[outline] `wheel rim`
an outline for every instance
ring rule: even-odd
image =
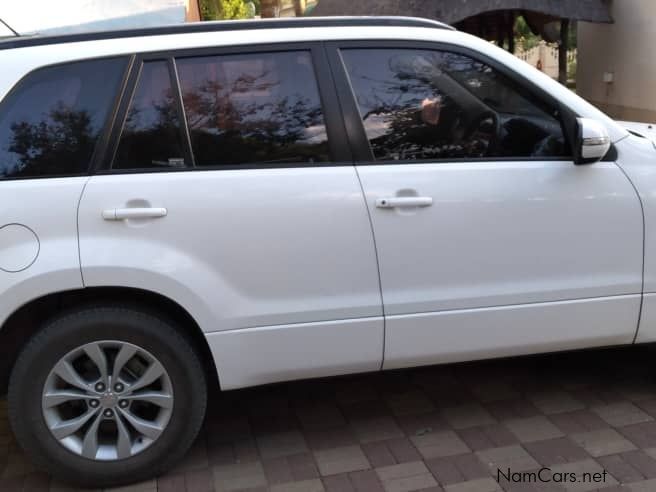
[[[78,455],[89,459],[105,461],[125,459],[140,453],[158,439],[167,427],[172,413],[174,400],[171,380],[163,365],[149,352],[133,344],[114,340],[107,340],[85,344],[69,352],[57,362],[47,377],[42,394],[42,411],[46,424],[54,438],[67,449]]]

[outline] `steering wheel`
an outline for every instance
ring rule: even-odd
[[[502,128],[498,115],[492,111],[484,111],[472,119],[467,126],[462,140],[465,146],[471,146],[467,154],[480,154],[481,157],[492,155],[497,150]],[[482,141],[484,145],[479,149],[477,148]]]

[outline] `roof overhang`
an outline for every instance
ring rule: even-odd
[[[463,2],[463,0],[404,0],[400,2],[396,0],[360,0],[356,2],[349,0],[320,0],[317,5],[309,15],[316,16],[345,15],[400,15],[426,17],[438,20],[450,24],[454,24],[462,21],[467,18],[486,13],[507,10],[534,12],[556,18],[565,18],[573,20],[601,23],[613,23],[607,0],[480,0]]]

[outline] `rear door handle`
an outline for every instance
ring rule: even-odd
[[[376,200],[376,207],[381,208],[394,208],[417,207],[424,207],[431,206],[433,202],[432,197],[427,197],[412,196],[408,197],[380,198]]]
[[[147,207],[149,208],[128,208],[108,209],[102,210],[102,217],[106,220],[120,220],[140,218],[157,218],[167,216],[167,208]]]

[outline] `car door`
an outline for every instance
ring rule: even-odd
[[[330,45],[330,54],[358,162],[357,168],[371,216],[377,248],[386,321],[385,368],[631,342],[636,330],[640,304],[643,230],[640,204],[632,185],[611,159],[590,165],[575,166],[558,105],[547,96],[515,79],[509,71],[480,55],[452,46],[381,42]]]
[[[136,59],[132,82],[118,119],[125,122],[114,131],[115,146],[106,168],[90,179],[80,205],[80,254],[86,286],[118,285],[155,292],[176,301],[201,325],[214,356],[223,389],[282,380],[378,369],[382,361],[383,323],[379,281],[370,222],[337,108],[324,53],[310,45],[289,45],[160,54]]]

